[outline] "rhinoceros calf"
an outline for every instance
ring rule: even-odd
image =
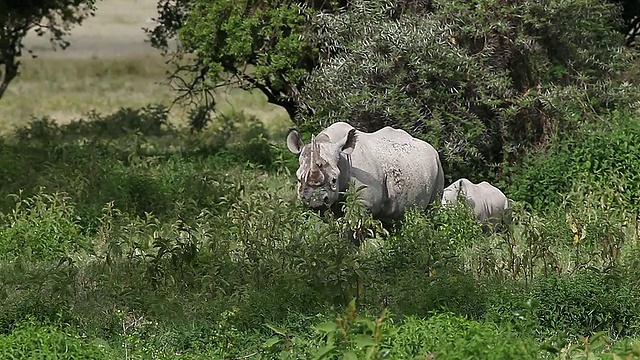
[[[494,229],[497,224],[501,222],[507,224],[511,224],[511,211],[508,199],[501,190],[485,181],[475,184],[466,178],[462,178],[455,181],[443,190],[442,205],[451,205],[456,203],[459,195],[464,196],[467,204],[473,211],[475,215],[482,224],[485,231],[488,231],[488,225],[492,224]]]
[[[444,186],[444,175],[438,152],[428,143],[410,136],[406,131],[385,127],[373,133],[359,131],[346,122],[336,122],[312,138],[310,144],[304,144],[297,130],[292,128],[287,135],[287,144],[290,151],[299,155],[299,167],[296,173],[298,181],[297,189],[299,198],[305,205],[311,208],[331,207],[341,199],[341,195],[348,187],[349,183],[352,179],[357,187],[366,186],[360,193],[363,203],[371,212],[374,217],[387,224],[392,221],[401,218],[409,207],[425,208],[435,200],[440,200]]]

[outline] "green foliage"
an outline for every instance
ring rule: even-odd
[[[624,341],[615,343],[603,333],[601,332],[589,337],[581,337],[578,343],[569,345],[564,352],[572,358],[581,359],[607,359],[611,358],[616,359],[632,359],[640,356],[640,344],[636,341]],[[558,351],[553,351],[557,353]]]
[[[3,333],[7,333],[18,323],[30,318],[44,324],[69,324],[74,322],[74,314],[69,305],[68,299],[61,296],[51,297],[39,287],[48,283],[57,281],[60,288],[70,283],[68,277],[61,276],[51,267],[35,268],[18,264],[14,266],[5,266],[0,270],[3,281],[0,285],[3,312],[0,316],[0,328]],[[16,291],[19,287],[23,288]]]
[[[630,283],[618,274],[614,273],[605,273],[588,270],[573,276],[553,276],[538,282],[532,290],[532,297],[540,301],[536,316],[540,324],[540,329],[552,329],[583,336],[589,336],[596,332],[605,331],[615,337],[620,336],[626,336],[637,331],[640,321],[636,309],[640,305],[638,297],[634,294],[638,291],[637,282]],[[587,313],[583,309],[590,309]]]
[[[181,98],[205,95],[204,103],[209,105],[214,103],[210,91],[224,83],[237,85],[245,89],[257,89],[265,94],[270,102],[284,107],[292,118],[298,108],[299,88],[302,84],[302,79],[315,65],[316,50],[310,45],[308,37],[309,15],[316,3],[310,0],[308,6],[302,1],[272,2],[268,1],[244,2],[223,0],[217,1],[163,1],[158,1],[160,12],[159,25],[148,33],[154,46],[163,50],[168,50],[168,40],[175,37],[179,44],[175,65],[176,69],[169,79],[176,82],[184,92]],[[185,67],[185,54],[191,59]]]
[[[243,112],[233,112],[220,114],[216,119],[211,121],[210,126],[199,135],[196,141],[201,142],[201,151],[217,155],[229,165],[241,163],[250,163],[272,169],[277,161],[287,161],[282,158],[284,154],[269,142],[270,137],[263,123],[255,116],[247,115]],[[278,152],[279,158],[274,154]]]
[[[163,105],[152,104],[140,109],[122,108],[112,114],[104,115],[92,111],[84,118],[77,119],[63,125],[58,125],[55,120],[46,116],[42,118],[33,118],[27,123],[15,129],[15,138],[18,144],[29,147],[62,147],[66,145],[75,144],[101,146],[108,145],[117,145],[129,155],[146,150],[152,150],[152,145],[154,140],[169,136],[177,136],[176,130],[168,124],[168,109]]]
[[[301,96],[300,92],[304,86],[304,77],[315,69],[320,59],[332,56],[336,49],[333,39],[319,39],[314,32],[316,25],[315,18],[339,12],[352,6],[352,1],[345,0],[252,1],[248,2],[184,0],[158,0],[157,27],[145,30],[152,45],[167,54],[172,40],[177,40],[178,46],[171,59],[175,67],[168,80],[182,92],[178,99],[200,102],[197,107],[213,108],[215,103],[211,90],[226,84],[238,85],[244,89],[257,89],[267,96],[269,102],[283,107],[294,120],[298,114],[312,111]],[[395,3],[393,11],[397,14],[413,11],[422,12],[432,10],[431,1],[400,0]]]
[[[336,121],[346,121],[363,130],[373,131],[387,125],[401,128],[432,143],[441,153],[448,181],[470,174],[493,180],[503,164],[517,161],[529,148],[542,144],[553,134],[573,129],[578,121],[599,121],[597,114],[618,104],[626,106],[636,96],[613,80],[617,73],[629,66],[630,54],[614,44],[622,44],[621,35],[613,30],[618,13],[613,5],[599,0],[571,1],[509,1],[439,2],[431,14],[409,12],[400,16],[394,12],[396,2],[391,0],[355,1],[346,12],[316,17],[318,42],[331,42],[333,51],[307,79],[303,93],[305,99],[314,110],[313,114],[299,119],[318,129]]]
[[[44,326],[39,324],[32,320],[25,320],[16,326],[9,334],[0,336],[0,357],[10,359],[34,358],[43,359],[71,359],[80,358],[103,359],[111,359],[115,356],[104,343],[96,341],[92,342],[87,342],[76,335],[67,332],[54,326]]]
[[[274,7],[260,7],[248,8],[246,3],[230,1],[195,1],[179,32],[181,44],[196,53],[210,70],[209,74],[215,79],[219,79],[218,71],[234,69],[245,64],[255,62],[255,77],[260,81],[274,81],[274,90],[280,90],[283,85],[278,77],[265,77],[272,74],[287,74],[294,69],[296,56],[306,44],[298,38],[304,24],[304,17],[300,15],[300,8],[294,3],[284,3]],[[273,53],[265,52],[255,60],[256,51],[266,45],[271,47]],[[292,72],[293,77],[295,81],[296,72]],[[282,29],[287,28],[288,36]],[[226,59],[234,59],[227,63]]]
[[[542,210],[561,205],[566,202],[580,204],[586,196],[596,196],[595,203],[610,209],[633,211],[640,209],[640,187],[640,171],[637,147],[639,142],[640,129],[633,113],[615,111],[610,114],[607,125],[597,124],[588,124],[583,126],[572,136],[552,141],[546,150],[540,153],[533,153],[527,157],[521,166],[514,168],[509,180],[510,184],[508,191],[513,198],[526,202],[536,209]]]
[[[0,222],[4,225],[0,230],[0,259],[14,259],[18,257],[24,260],[38,261],[43,260],[56,260],[68,253],[72,253],[89,249],[88,239],[82,235],[82,230],[77,222],[77,216],[73,205],[69,203],[69,198],[63,194],[57,194],[50,195],[40,192],[32,197],[23,199],[16,195],[16,204],[11,214],[0,214]]]
[[[216,211],[224,212],[229,204],[235,200],[242,190],[238,185],[242,172],[217,170],[221,167],[226,168],[253,166],[275,170],[290,171],[297,162],[286,148],[272,144],[264,127],[256,118],[239,113],[223,114],[200,133],[189,134],[168,124],[166,108],[151,106],[142,109],[122,109],[110,115],[90,114],[85,118],[59,126],[51,118],[35,119],[16,131],[16,137],[7,139],[0,145],[0,162],[6,169],[0,176],[0,189],[6,194],[22,192],[25,197],[33,196],[39,187],[64,192],[74,199],[80,223],[94,227],[104,205],[112,201],[124,212],[144,216],[148,211],[163,219],[190,209],[194,211],[181,214],[186,217],[196,216],[202,207],[216,204]],[[0,201],[0,207],[8,211],[14,206],[7,198]]]
[[[412,210],[406,214],[401,228],[386,241],[382,248],[379,261],[375,266],[382,270],[377,276],[383,276],[387,285],[380,291],[393,311],[408,315],[412,314],[423,316],[434,310],[446,309],[453,312],[479,317],[484,311],[481,290],[475,282],[464,269],[463,261],[464,251],[473,243],[481,240],[481,230],[468,210],[462,206],[455,209],[440,208],[431,209],[426,216],[422,211]]]
[[[44,0],[33,2],[26,2],[19,0],[9,0],[0,2],[0,99],[4,95],[11,81],[18,75],[21,57],[24,46],[23,42],[27,34],[32,31],[39,36],[49,35],[52,46],[64,49],[70,45],[65,39],[73,25],[79,25],[88,17],[93,15],[95,10],[95,0]]]
[[[319,347],[314,354],[314,359],[331,359],[340,353],[340,357],[346,359],[377,359],[389,357],[390,349],[389,345],[382,342],[395,334],[396,330],[386,324],[388,316],[388,312],[384,309],[379,317],[373,320],[356,314],[355,299],[350,301],[345,315],[337,317],[335,321],[324,322],[316,325],[315,330],[321,334],[322,339]]]
[[[404,321],[396,336],[392,339],[394,358],[400,359],[425,358],[467,359],[471,358],[494,359],[516,358],[521,359],[540,359],[541,355],[537,342],[531,336],[524,336],[506,327],[502,327],[491,323],[484,323],[470,320],[447,313],[430,316],[426,321],[410,317]]]

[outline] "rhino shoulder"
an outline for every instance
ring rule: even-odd
[[[423,142],[423,141],[412,136],[409,133],[402,129],[393,128],[389,126],[385,126],[377,131],[369,134],[373,137],[378,138],[383,138],[389,140],[393,142],[402,143]]]
[[[461,178],[456,181],[462,186],[468,186],[472,187],[477,185],[468,179],[466,178]]]

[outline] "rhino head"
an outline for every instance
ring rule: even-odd
[[[475,205],[475,201],[468,196],[469,186],[473,185],[470,181],[464,178],[457,180],[449,186],[443,190],[443,196],[442,194],[441,204],[447,206],[455,206],[458,202],[458,200],[462,200],[472,207],[476,206]]]
[[[442,205],[455,205],[462,190],[462,181],[458,180],[443,190],[442,199],[441,201]]]
[[[356,139],[355,129],[351,129],[344,137],[333,143],[327,134],[321,132],[317,137],[312,135],[310,144],[304,144],[297,129],[291,129],[287,136],[287,146],[292,153],[299,155],[299,167],[296,172],[298,196],[305,205],[314,209],[328,207],[337,201],[340,193],[347,184],[348,179],[341,178],[341,172],[339,165],[341,154],[350,155],[355,147]]]

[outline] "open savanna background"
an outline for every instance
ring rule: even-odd
[[[640,359],[640,136],[637,49],[622,46],[618,7],[597,0],[425,2],[387,0],[340,2],[350,7],[341,13],[325,3],[311,2],[303,12],[294,2],[254,2],[265,5],[247,11],[243,2],[220,0],[160,1],[167,14],[186,3],[191,11],[179,28],[187,52],[211,79],[226,79],[231,71],[264,91],[248,92],[232,85],[214,89],[215,110],[172,103],[180,93],[166,83],[174,64],[146,41],[144,29],[158,26],[155,0],[104,0],[97,3],[96,15],[71,31],[69,48],[52,52],[46,39],[30,34],[24,43],[38,58],[23,57],[20,72],[0,102],[0,358],[181,359]],[[358,202],[354,188],[347,193],[345,217],[307,211],[295,197],[297,159],[284,145],[287,129],[295,124],[307,137],[336,120],[346,120],[368,131],[392,124],[430,142],[440,151],[448,183],[459,177],[495,182],[513,202],[515,224],[505,231],[486,236],[465,207],[410,211],[394,230],[386,233]],[[347,232],[358,233],[363,245],[357,247],[346,239]],[[170,30],[172,17],[164,16],[159,23]],[[313,17],[319,6],[327,14]],[[283,22],[291,32],[278,32]]]
[[[50,117],[60,124],[83,117],[92,110],[101,113],[114,111],[122,107],[138,108],[154,103],[170,106],[177,95],[167,83],[167,74],[172,68],[159,51],[151,46],[143,29],[153,27],[158,14],[156,8],[157,2],[152,0],[106,0],[98,3],[96,15],[72,30],[68,39],[71,44],[66,50],[54,50],[46,37],[39,37],[32,31],[26,39],[24,46],[38,57],[33,58],[25,52],[20,75],[11,85],[0,106],[1,131],[9,131],[16,125],[24,125],[32,117]],[[284,110],[268,103],[263,95],[257,92],[250,93],[231,87],[217,91],[218,110],[222,112],[243,111],[247,114],[254,115],[267,124],[287,128],[291,123]],[[170,120],[178,125],[185,125],[185,109],[176,105],[172,110]]]

